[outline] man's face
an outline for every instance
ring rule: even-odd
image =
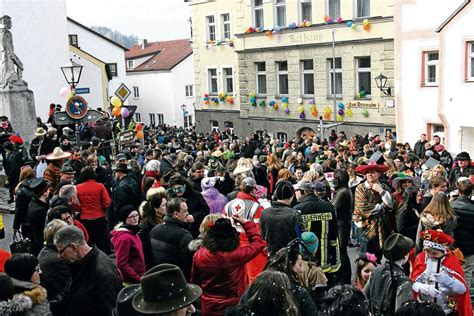
[[[434,136],[433,141],[434,139],[435,145],[441,144],[440,143],[440,137],[438,136]]]
[[[192,174],[195,178],[200,179],[200,178],[204,178],[204,169],[199,169],[195,171]]]
[[[458,164],[460,168],[465,168],[469,165],[470,161],[468,160],[458,160]]]
[[[64,146],[68,146],[70,143],[71,142],[67,139],[64,139],[62,142],[62,143]]]
[[[423,134],[420,136],[420,140],[423,142],[426,141],[426,136],[427,135]]]
[[[446,192],[448,189],[448,183],[446,182],[442,182],[440,185],[440,186],[433,188],[435,192]]]
[[[81,152],[80,151],[76,151],[78,152],[75,152],[72,154],[70,159],[73,160],[80,160],[81,156]]]
[[[186,222],[186,218],[189,214],[187,205],[184,201],[182,204],[181,202],[181,208],[179,212],[174,212],[174,217],[180,221],[185,222]]]
[[[75,243],[65,244],[56,243],[56,247],[58,251],[58,257],[64,258],[63,259],[67,262],[72,263],[79,260],[80,259],[77,252],[78,252],[78,247]]]
[[[295,172],[295,176],[298,181],[302,179],[303,177],[303,171],[301,169],[297,169]]]
[[[366,174],[367,181],[370,183],[374,183],[378,181],[379,177],[379,173],[376,171],[368,171]]]
[[[303,195],[301,190],[295,190],[295,196],[297,200],[301,199],[301,198]]]
[[[62,173],[61,176],[61,181],[62,181],[66,183],[72,183],[74,180],[74,174],[66,174]]]

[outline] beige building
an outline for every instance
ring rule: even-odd
[[[382,132],[395,127],[394,99],[377,88],[375,78],[381,74],[389,78],[385,87],[393,87],[393,1],[383,0],[376,1],[364,0],[345,1],[337,0],[231,0],[201,1],[190,1],[193,30],[193,47],[195,59],[195,76],[197,101],[196,122],[198,131],[208,132],[213,128],[225,129],[232,126],[236,134],[243,137],[253,131],[266,130],[275,137],[293,137],[300,127],[310,127],[316,130],[321,116],[327,124],[338,122],[344,123],[337,128],[351,133]],[[334,57],[332,39],[334,34]]]

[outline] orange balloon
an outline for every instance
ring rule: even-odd
[[[112,115],[116,117],[120,116],[121,114],[121,107],[114,107],[113,112],[112,110]]]
[[[137,134],[137,139],[142,139],[144,136],[143,131],[138,131]]]

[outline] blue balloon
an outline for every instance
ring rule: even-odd
[[[340,109],[344,109],[344,104],[340,102],[338,105],[339,110]]]
[[[348,21],[346,24],[347,27],[352,27],[353,22],[352,21]]]

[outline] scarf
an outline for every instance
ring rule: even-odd
[[[120,227],[123,228],[127,229],[131,231],[135,234],[137,234],[140,230],[141,229],[140,225],[132,225],[124,224]]]

